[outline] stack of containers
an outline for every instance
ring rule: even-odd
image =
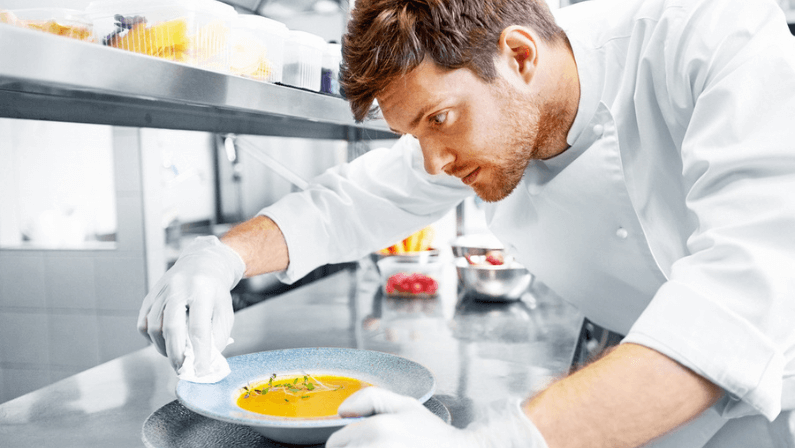
[[[93,27],[91,21],[85,17],[82,11],[58,8],[34,8],[9,11],[0,11],[0,23],[5,23],[14,26],[36,30],[84,41],[93,41]]]
[[[285,47],[283,83],[293,86],[320,92],[321,82],[321,70],[323,55],[326,45],[324,39],[316,35],[307,32],[291,30],[288,35]]]
[[[285,43],[289,32],[288,27],[283,23],[260,16],[247,14],[239,14],[235,21],[232,33],[230,72],[237,75],[274,83],[282,83],[283,63]]]
[[[45,8],[14,10],[0,10],[0,23],[33,29],[190,65],[200,68],[238,75],[272,83],[279,83],[334,95],[340,95],[338,79],[342,47],[338,44],[327,44],[323,38],[305,31],[291,30],[283,23],[257,15],[238,14],[233,7],[216,0],[93,0],[84,12],[59,8]]]
[[[89,4],[85,14],[92,20],[97,41],[104,45],[183,63],[206,69],[228,73],[230,61],[230,39],[232,24],[238,13],[231,6],[212,0],[99,0]]]

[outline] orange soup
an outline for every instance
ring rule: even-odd
[[[248,385],[243,388],[236,402],[239,407],[252,412],[281,417],[298,417],[298,418],[335,416],[339,406],[347,397],[364,387],[370,386],[370,384],[353,378],[329,375],[303,375],[278,377],[274,374],[268,380]]]

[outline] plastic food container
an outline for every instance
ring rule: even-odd
[[[6,11],[0,10],[0,23],[4,23],[18,27],[42,31],[83,41],[93,41],[93,24],[81,11],[61,8],[34,8]]]
[[[257,15],[245,14],[239,14],[235,20],[232,32],[230,72],[237,75],[274,83],[282,81],[285,42],[289,32],[288,27],[283,23]]]
[[[323,56],[321,74],[321,92],[336,95],[340,95],[339,76],[339,67],[342,57],[340,44],[329,43],[326,46]]]
[[[415,298],[432,297],[438,295],[440,281],[443,263],[439,262],[439,252],[434,250],[403,255],[397,255],[385,256],[376,262],[381,275],[383,292],[386,296]]]
[[[90,3],[85,13],[93,22],[96,40],[104,45],[186,64],[206,69],[228,73],[230,60],[230,37],[232,24],[237,15],[233,7],[214,0],[101,0]]]
[[[321,70],[324,50],[327,43],[321,37],[307,32],[291,30],[288,35],[285,47],[283,80],[284,84],[319,92],[321,83]]]

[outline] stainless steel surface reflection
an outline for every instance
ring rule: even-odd
[[[539,280],[534,282],[524,300],[506,303],[482,303],[465,296],[459,298],[455,268],[451,262],[444,266],[439,296],[432,298],[412,299],[384,297],[380,291],[381,279],[372,260],[367,258],[355,267],[238,311],[232,336],[236,341],[223,353],[228,356],[275,349],[302,347],[350,347],[388,352],[409,358],[424,365],[432,371],[437,382],[436,398],[450,410],[453,426],[464,427],[475,418],[478,410],[490,402],[513,396],[527,396],[539,390],[568,369],[582,319],[576,310],[562,301]],[[176,377],[167,360],[148,347],[0,405],[0,445],[17,447],[78,447],[93,446],[140,447],[142,426],[150,414],[174,400]]]
[[[379,279],[365,263],[360,264],[358,306],[363,309],[358,311],[360,326],[357,344],[362,348],[400,354],[423,364],[433,372],[438,384],[436,397],[450,409],[454,426],[463,427],[476,417],[477,409],[493,401],[515,396],[524,397],[540,390],[551,381],[567,372],[582,319],[576,309],[564,302],[540,281],[535,281],[520,301],[488,303],[460,291],[454,264],[450,262],[444,268],[439,297],[413,299],[384,297],[379,291]]]

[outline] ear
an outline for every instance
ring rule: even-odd
[[[538,52],[537,37],[529,28],[513,25],[504,29],[500,37],[498,44],[497,66],[502,75],[508,79],[519,77],[524,83],[529,83],[532,79],[536,71],[538,64]]]

